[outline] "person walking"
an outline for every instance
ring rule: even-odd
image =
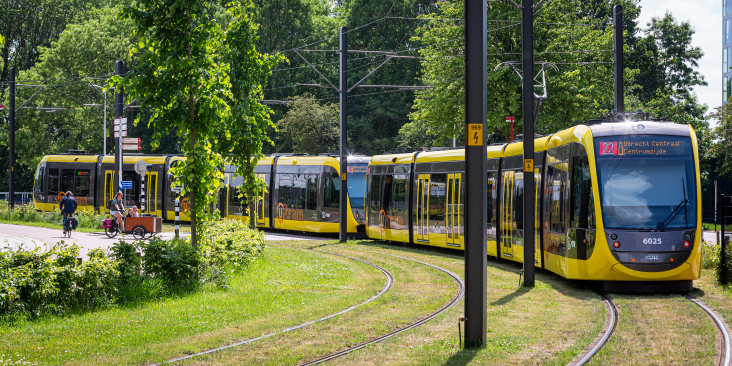
[[[67,217],[72,216],[75,212],[77,208],[77,203],[71,191],[67,191],[64,197],[59,204],[59,207],[62,214],[63,219],[62,223],[66,221]],[[64,227],[64,234],[66,234],[66,231]]]

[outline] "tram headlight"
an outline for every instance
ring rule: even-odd
[[[621,245],[619,241],[617,241],[613,242],[614,249],[615,248],[619,248]]]
[[[687,240],[686,239],[683,243],[684,247],[687,248],[690,246],[690,242]]]

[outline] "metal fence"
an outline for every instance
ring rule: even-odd
[[[21,205],[27,204],[32,202],[32,197],[33,192],[14,192],[14,201],[16,205],[22,204]],[[0,192],[0,200],[4,200],[6,201],[8,200],[9,192]]]

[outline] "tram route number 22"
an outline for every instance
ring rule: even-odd
[[[617,155],[617,142],[600,142],[600,155]]]
[[[467,136],[467,146],[483,146],[483,124],[469,124]]]

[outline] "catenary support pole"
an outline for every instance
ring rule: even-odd
[[[102,155],[106,155],[107,153],[107,132],[106,128],[107,116],[107,89],[105,89],[104,92],[104,111],[103,132],[103,151]]]
[[[14,183],[15,143],[15,124],[16,116],[15,112],[16,90],[16,71],[15,66],[9,69],[10,84],[9,85],[9,141],[9,168],[8,172],[9,176],[9,188],[8,201],[11,208],[14,208]]]
[[[624,113],[624,99],[623,72],[624,68],[623,41],[623,29],[622,16],[623,10],[622,5],[615,5],[613,8],[614,43],[614,66],[615,100],[615,108],[618,113]]]
[[[347,220],[348,216],[347,175],[347,118],[348,106],[347,93],[348,89],[347,82],[347,58],[348,53],[347,34],[347,27],[340,27],[340,82],[339,86],[340,98],[340,165],[341,181],[339,217],[340,226],[339,233],[339,242],[347,242]]]
[[[487,256],[486,216],[487,212],[487,157],[486,134],[487,108],[487,8],[485,0],[465,0],[465,131],[466,135],[465,164],[466,199],[465,204],[465,233],[464,237],[465,247],[465,348],[476,347],[484,348],[486,344],[487,310],[487,282],[486,278]]]
[[[523,76],[522,81],[523,125],[523,155],[524,163],[523,180],[524,190],[523,211],[524,217],[523,234],[524,287],[533,287],[535,280],[535,210],[534,151],[534,83],[533,16],[532,0],[522,0],[522,64]]]
[[[115,181],[115,185],[118,191],[122,191],[121,187],[123,163],[123,155],[121,147],[122,147],[121,128],[119,131],[119,137],[115,138],[115,166],[118,173]],[[123,118],[124,100],[123,89],[121,86],[117,86],[115,90],[115,119]],[[115,75],[122,76],[124,72],[124,65],[122,61],[115,61]]]
[[[16,88],[16,71],[15,66],[9,69],[10,84],[9,82],[9,126],[8,124],[9,132],[9,190],[8,199],[10,207],[14,209],[14,183],[15,143],[15,121],[16,117],[15,110]]]

